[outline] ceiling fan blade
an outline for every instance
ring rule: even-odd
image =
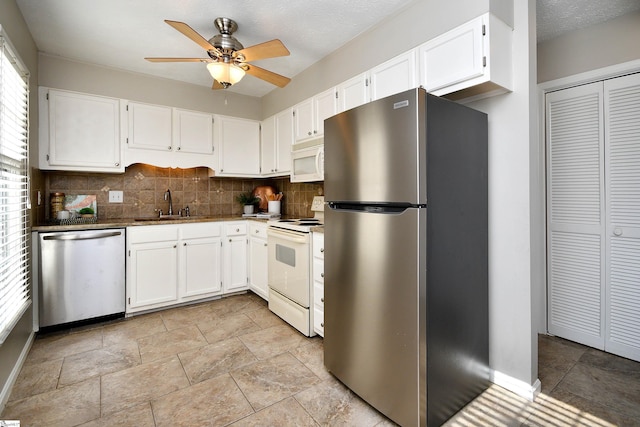
[[[210,62],[210,59],[202,58],[180,58],[158,57],[146,57],[144,59],[150,62]]]
[[[284,56],[288,56],[290,52],[279,39],[274,39],[266,42],[248,47],[241,50],[235,53],[245,56],[244,62],[248,62],[268,58]]]
[[[212,50],[217,52],[217,49],[212,45],[202,36],[193,29],[188,25],[182,22],[167,20],[165,22],[195,42],[207,51]]]
[[[220,83],[216,80],[214,79],[212,87],[212,90],[216,90],[225,89],[225,87]]]
[[[290,81],[290,79],[284,76],[278,74],[256,66],[251,64],[244,64],[247,66],[246,73],[266,81],[280,87],[285,87]]]

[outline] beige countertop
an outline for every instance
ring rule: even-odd
[[[177,224],[207,222],[232,221],[247,220],[262,222],[266,222],[268,218],[262,218],[234,216],[195,216],[178,219],[132,218],[98,220],[97,223],[64,225],[58,224],[50,224],[33,226],[32,231],[42,232],[61,231],[84,230],[98,229],[119,228],[131,226],[142,226],[168,224]]]

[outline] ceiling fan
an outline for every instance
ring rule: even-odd
[[[195,42],[207,51],[209,58],[182,58],[150,57],[144,58],[151,62],[198,62],[207,63],[207,68],[214,79],[212,89],[225,89],[241,80],[246,73],[280,87],[284,87],[290,82],[289,78],[256,66],[248,62],[252,61],[281,56],[287,56],[291,54],[281,41],[276,39],[245,48],[232,34],[238,29],[237,23],[229,18],[217,18],[214,23],[220,33],[207,40],[188,25],[182,22],[167,20],[165,22]]]

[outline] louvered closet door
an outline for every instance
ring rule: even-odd
[[[547,94],[546,103],[548,222],[548,327],[550,333],[600,349],[604,347],[604,290],[601,285],[604,281],[604,182],[603,147],[603,86],[601,82]]]
[[[640,361],[640,73],[605,81],[604,86],[606,124],[605,128],[606,190],[607,199],[606,258],[606,336],[605,349],[616,354]]]

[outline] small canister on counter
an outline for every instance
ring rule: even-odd
[[[57,220],[58,212],[64,210],[65,193],[59,192],[50,193],[50,217],[49,215],[50,220]]]

